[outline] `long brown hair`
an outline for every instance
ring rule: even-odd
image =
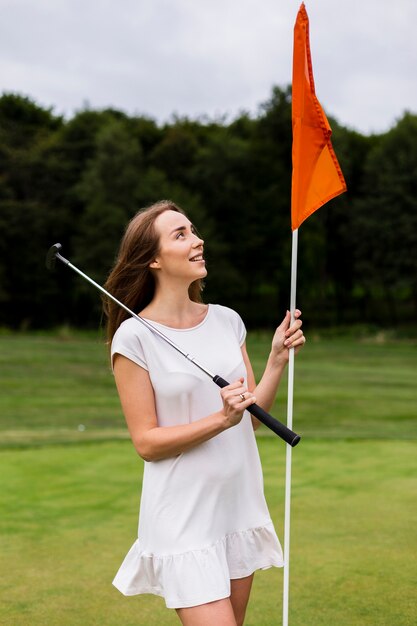
[[[146,208],[140,210],[129,222],[125,231],[114,266],[110,273],[104,286],[107,291],[133,311],[138,313],[150,303],[154,295],[155,289],[155,281],[149,266],[158,254],[159,248],[159,237],[155,227],[155,220],[164,212],[168,210],[176,211],[185,215],[184,211],[174,203],[168,200],[162,200]],[[127,312],[107,297],[103,295],[103,309],[107,319],[107,341],[109,346],[116,331],[122,322],[130,317]],[[196,302],[201,302],[202,281],[200,279],[193,282],[189,288],[190,299]]]

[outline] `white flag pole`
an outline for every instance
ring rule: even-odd
[[[284,543],[284,569],[283,592],[283,626],[288,626],[289,596],[290,535],[290,515],[291,493],[292,448],[288,443],[286,446],[286,468],[285,491]],[[294,321],[295,317],[296,295],[297,265],[298,233],[298,229],[292,230],[292,250],[291,273],[290,307],[291,319],[291,325]],[[287,427],[292,429],[293,417],[293,400],[294,378],[294,348],[289,349],[288,378],[287,420]]]

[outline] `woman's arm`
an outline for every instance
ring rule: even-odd
[[[123,410],[134,446],[140,456],[147,461],[154,461],[176,456],[209,439],[240,422],[244,411],[250,404],[255,403],[256,399],[243,384],[243,379],[234,382],[220,391],[223,402],[223,410],[212,414],[189,424],[167,427],[159,427],[157,421],[154,392],[149,375],[146,370],[120,354],[116,354],[114,358],[114,373],[117,387]],[[240,395],[246,393],[245,399],[242,403]]]
[[[258,405],[262,407],[265,411],[269,411],[274,401],[283,373],[288,362],[289,354],[289,348],[295,348],[296,354],[305,342],[305,338],[301,329],[302,323],[300,317],[302,312],[296,309],[294,325],[290,326],[290,314],[288,311],[281,325],[276,329],[272,342],[271,351],[267,361],[263,375],[257,386],[245,344],[242,347],[242,355],[246,366],[247,372],[248,389],[256,395]],[[258,428],[260,424],[259,420],[252,416],[252,421],[254,429]]]

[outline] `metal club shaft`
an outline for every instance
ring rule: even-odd
[[[96,282],[61,255],[60,251],[62,248],[61,244],[55,243],[49,250],[46,257],[46,268],[53,269],[57,259],[67,266],[122,308],[131,316],[148,328],[150,331],[158,336],[169,345],[213,380],[221,388],[227,386],[229,383],[219,376],[214,374],[204,367],[192,356],[184,351],[163,333],[145,319],[135,313]],[[300,436],[288,428],[257,405],[253,404],[246,409],[291,446],[293,447],[298,444],[300,440]]]

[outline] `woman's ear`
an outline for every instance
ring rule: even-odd
[[[149,268],[152,269],[160,269],[160,265],[159,260],[155,259],[151,264],[150,262]]]

